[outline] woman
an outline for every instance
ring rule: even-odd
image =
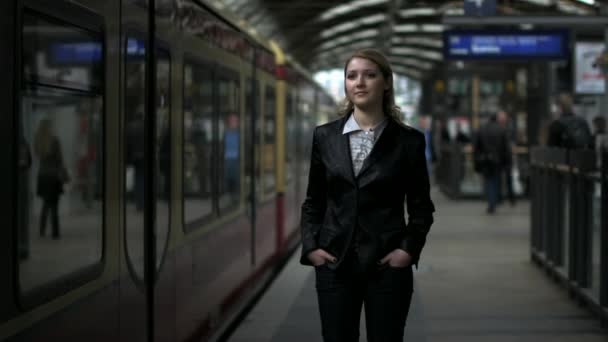
[[[425,159],[425,139],[422,133],[400,123],[398,107],[395,107],[392,71],[387,59],[377,50],[367,49],[356,52],[345,64],[345,105],[342,118],[316,128],[314,133],[307,196],[302,206],[302,264],[315,266],[317,290],[324,342],[357,341],[359,336],[359,319],[362,305],[364,302],[368,342],[401,342],[413,290],[412,265],[417,263],[433,218],[434,207],[429,195],[429,183]],[[409,222],[405,223],[404,206],[406,198]]]
[[[63,190],[63,184],[68,181],[68,175],[65,168],[60,144],[58,139],[54,134],[52,128],[52,122],[48,119],[42,119],[39,124],[36,134],[34,144],[34,149],[36,154],[39,159],[39,167],[37,179],[37,195],[41,198],[43,202],[40,219],[40,237],[45,235],[47,217],[50,212],[52,224],[52,238],[57,240],[60,236],[58,209],[59,198]]]

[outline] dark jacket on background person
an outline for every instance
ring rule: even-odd
[[[484,174],[493,174],[498,173],[506,166],[511,164],[511,157],[509,140],[506,129],[499,124],[494,118],[480,128],[475,140],[474,147],[474,152],[475,162],[481,164],[476,166],[476,170]]]
[[[549,127],[549,134],[547,144],[549,146],[565,148],[589,148],[592,143],[592,138],[591,131],[587,122],[582,118],[572,113],[565,113],[557,120],[553,121]]]
[[[312,265],[306,255],[319,247],[338,258],[327,266],[334,269],[339,267],[347,251],[355,241],[355,235],[363,237],[357,241],[360,260],[365,267],[371,267],[388,253],[397,248],[407,251],[417,263],[433,219],[434,207],[429,195],[429,182],[425,159],[425,139],[423,134],[390,118],[388,123],[356,177],[353,171],[348,135],[341,134],[348,117],[342,118],[316,128],[314,132],[310,171],[306,198],[302,206],[301,229],[303,246],[301,264]],[[405,220],[405,202],[407,206],[409,221]]]

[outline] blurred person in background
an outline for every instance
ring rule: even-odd
[[[488,122],[481,127],[476,137],[474,144],[474,158],[475,170],[483,175],[484,183],[484,189],[487,201],[487,213],[492,215],[495,211],[499,200],[499,194],[500,178],[507,165],[510,165],[510,146],[506,131],[497,121],[497,115],[492,115]]]
[[[505,188],[507,197],[511,205],[514,206],[516,202],[513,186],[513,179],[512,175],[513,169],[513,160],[514,134],[511,125],[510,115],[504,110],[499,110],[497,113],[497,123],[504,129],[508,139],[508,145],[506,153],[509,155],[505,159],[505,164],[499,179],[499,202],[502,202],[504,196],[503,187]]]
[[[52,233],[53,240],[60,238],[60,227],[58,209],[60,195],[63,193],[63,185],[70,180],[66,169],[64,163],[63,155],[59,140],[54,133],[51,120],[47,118],[40,121],[36,132],[34,144],[34,150],[39,160],[39,167],[37,179],[37,194],[43,201],[39,223],[40,236],[45,236],[47,217],[51,215]]]
[[[550,124],[547,145],[550,146],[571,149],[580,149],[589,148],[592,140],[590,129],[588,123],[582,118],[574,113],[573,106],[573,100],[571,95],[567,93],[560,93],[557,98],[557,107],[559,118],[555,120]]]

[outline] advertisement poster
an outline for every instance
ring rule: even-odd
[[[575,45],[575,92],[578,94],[603,94],[605,91],[605,81],[600,68],[596,64],[597,59],[605,48],[604,43],[600,42],[577,42]]]

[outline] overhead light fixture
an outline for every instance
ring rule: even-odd
[[[418,57],[437,61],[441,61],[443,59],[443,55],[439,52],[426,50],[417,48],[407,47],[394,47],[390,50],[392,55],[399,55],[414,56]]]
[[[388,0],[356,0],[343,5],[339,5],[328,10],[324,12],[318,17],[317,22],[321,22],[329,20],[346,14],[362,8],[383,4],[388,2]]]
[[[321,51],[330,50],[338,46],[344,45],[353,48],[358,48],[371,47],[375,45],[375,42],[372,40],[355,41],[349,36],[344,36],[325,42],[319,46],[316,50]]]
[[[392,38],[391,41],[393,45],[418,45],[436,48],[443,48],[443,41],[440,39],[421,36],[411,36],[401,37],[397,36]]]
[[[443,31],[444,27],[440,24],[403,24],[394,26],[394,31],[400,33],[420,32],[435,33],[439,33]]]
[[[555,0],[525,0],[526,2],[541,6],[549,6],[553,5],[553,4]]]
[[[324,30],[319,34],[321,38],[327,38],[338,34],[344,32],[354,29],[363,25],[370,25],[382,22],[386,20],[386,14],[378,14],[376,15],[370,16],[358,19],[359,20],[350,21],[346,23],[340,24]]]
[[[437,10],[433,8],[429,8],[425,7],[426,8],[414,8],[401,10],[399,11],[399,15],[403,18],[408,18],[420,16],[429,16],[438,15],[438,14]]]
[[[571,14],[578,15],[590,15],[594,13],[590,10],[586,9],[576,5],[574,3],[567,1],[557,1],[557,7],[560,11]]]

